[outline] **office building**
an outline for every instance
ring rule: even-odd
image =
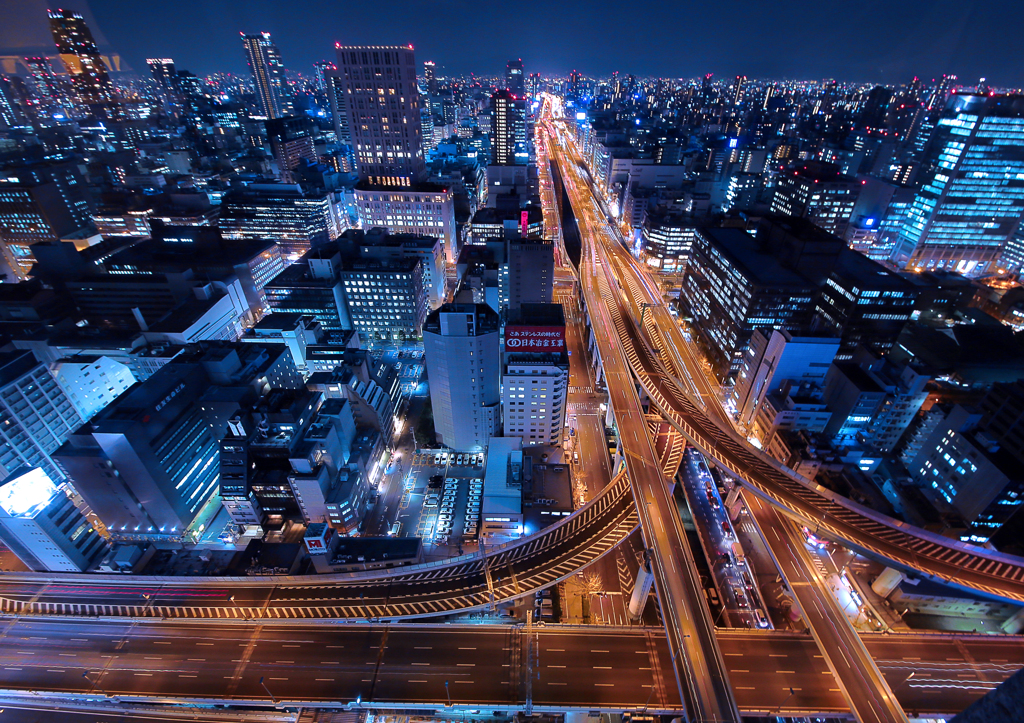
[[[384,228],[373,228],[366,231],[359,229],[348,229],[339,239],[339,245],[352,245],[358,252],[360,258],[392,259],[415,258],[421,260],[422,283],[427,302],[431,309],[436,308],[444,302],[446,291],[446,279],[445,264],[442,245],[439,238],[409,234],[389,234]]]
[[[58,9],[48,11],[51,32],[60,58],[68,73],[75,95],[82,104],[96,108],[114,101],[114,92],[107,70],[90,30],[81,15],[69,10]]]
[[[749,427],[769,394],[777,392],[789,386],[808,391],[821,389],[824,385],[826,374],[834,359],[840,344],[839,339],[825,336],[819,337],[796,336],[784,329],[780,330],[764,328],[755,330],[751,336],[748,351],[743,358],[732,397],[737,420],[743,429]]]
[[[349,114],[347,109],[346,86],[336,66],[332,63],[332,67],[323,73],[327,84],[327,96],[329,101],[337,142],[347,147],[352,148],[352,137],[349,122]]]
[[[508,241],[508,306],[510,310],[517,309],[524,304],[550,304],[552,299],[554,272],[554,246],[551,242],[535,239],[522,238]]]
[[[857,359],[868,373],[886,392],[885,400],[859,435],[859,442],[870,449],[885,454],[893,453],[927,398],[926,385],[931,381],[931,377],[912,365],[898,365],[886,358],[876,358],[862,351],[858,353]]]
[[[162,368],[143,383],[135,385],[68,438],[67,442],[52,456],[79,493],[113,536],[128,539],[193,539],[221,508],[217,495],[220,440],[231,417],[269,388],[299,389],[303,384],[287,349],[278,345],[203,343]]]
[[[700,228],[695,229],[693,246],[679,298],[694,320],[692,325],[702,346],[706,349],[715,374],[722,382],[733,377],[739,370],[751,335],[756,328],[786,329],[798,334],[809,328],[817,292],[814,284],[803,276],[782,265],[773,253],[747,232],[736,228]]]
[[[225,239],[244,240],[264,242],[271,240],[276,241],[283,255],[293,262],[312,248],[325,244],[337,238],[338,231],[331,208],[330,197],[325,194],[304,191],[298,184],[275,184],[261,183],[228,192],[222,199],[220,218],[218,224]]]
[[[26,466],[40,468],[50,479],[62,481],[65,475],[52,463],[51,456],[82,423],[83,419],[67,394],[56,381],[46,365],[37,361],[31,352],[19,350],[0,354],[0,462],[0,478],[10,475],[15,469]]]
[[[996,271],[1005,249],[1024,216],[1024,187],[1019,180],[1024,177],[1024,96],[955,95],[950,100],[925,150],[920,189],[902,224],[892,260],[913,270],[947,269],[973,277]]]
[[[0,540],[33,572],[85,572],[94,566],[107,551],[108,546],[65,492],[57,487],[48,475],[38,467],[22,467],[0,483]]]
[[[192,275],[191,281],[183,279],[192,288],[188,298],[204,295],[194,289],[209,284],[234,294],[240,289],[244,298],[238,305],[248,307],[241,315],[248,322],[255,320],[267,306],[264,290],[266,284],[285,268],[279,247],[271,241],[241,240],[225,239],[217,228],[198,226],[167,226],[155,221],[151,240],[138,243],[112,254],[102,265],[111,276],[146,274],[156,277],[163,275]],[[174,297],[180,303],[185,300],[182,293]],[[154,322],[158,317],[150,317]]]
[[[310,315],[291,312],[278,311],[266,315],[250,329],[248,329],[240,340],[244,343],[282,344],[288,347],[292,354],[293,360],[300,373],[306,374],[308,370],[308,348],[322,343],[324,336],[323,330],[318,322]]]
[[[482,450],[490,437],[496,433],[500,423],[500,323],[498,315],[488,306],[481,304],[445,304],[427,317],[423,330],[425,363],[429,380],[432,410],[437,441],[450,448],[462,451]]]
[[[161,88],[166,91],[177,91],[177,86],[175,65],[173,59],[167,58],[148,58],[146,62],[154,79]]]
[[[523,98],[526,92],[525,83],[525,78],[523,70],[523,64],[521,59],[509,60],[506,66],[505,81],[505,88],[513,95],[519,98]]]
[[[427,310],[426,296],[423,285],[422,263],[416,258],[343,258],[339,272],[346,311],[351,328],[357,331],[363,340],[400,341],[406,338],[419,336]]]
[[[521,438],[514,437],[492,437],[487,440],[487,454],[482,497],[480,536],[490,544],[501,544],[521,537],[524,529],[524,521],[522,495],[524,458]]]
[[[504,437],[520,437],[523,446],[544,445],[559,445],[565,415],[565,401],[568,388],[568,358],[565,345],[565,326],[564,313],[560,305],[547,303],[543,304],[526,304],[509,313],[504,330],[504,348],[501,387]]]
[[[852,359],[857,346],[862,345],[880,356],[893,348],[899,335],[914,312],[921,289],[906,279],[857,252],[844,248],[839,253],[817,299],[813,327],[823,333],[842,337],[842,344],[836,358],[841,361]]]
[[[22,277],[27,274],[35,260],[31,246],[37,243],[87,236],[91,230],[90,211],[85,182],[76,164],[69,157],[57,156],[46,160],[8,165],[0,174],[0,241],[5,247],[8,257],[13,260],[15,274]]]
[[[650,266],[668,272],[682,272],[686,267],[694,240],[695,226],[692,220],[678,214],[645,214],[641,227],[641,245],[646,261]]]
[[[455,260],[457,236],[453,192],[451,188],[425,185],[418,188],[394,190],[356,187],[354,198],[362,228],[383,227],[393,234],[404,234],[435,237],[442,240],[446,263],[452,264]]]
[[[343,285],[339,278],[337,265],[318,263],[320,256],[318,251],[311,251],[295,263],[286,268],[266,285],[264,291],[269,309],[273,313],[285,312],[311,316],[319,325],[328,341],[342,338],[351,327],[343,294]]]
[[[41,121],[52,122],[55,116],[67,117],[66,111],[70,111],[72,104],[63,89],[61,79],[55,74],[49,57],[24,57],[24,62],[28,70],[27,86],[39,104],[36,115]]]
[[[280,54],[269,33],[263,32],[255,35],[240,34],[253,81],[260,112],[265,118],[274,119],[292,115],[292,101],[285,74],[285,70]]]
[[[825,387],[822,399],[833,415],[824,429],[824,434],[836,444],[842,446],[852,446],[858,443],[858,436],[869,424],[881,408],[886,398],[886,391],[871,374],[860,365],[850,361],[837,362],[830,367],[826,376]]]
[[[355,204],[363,228],[378,226],[388,228],[391,232],[435,236],[443,240],[448,261],[454,262],[455,225],[452,189],[425,183],[427,174],[423,152],[420,99],[412,48],[404,46],[342,46],[338,45],[338,86],[344,93],[345,110],[360,182],[355,191]]]
[[[398,429],[396,416],[401,406],[402,394],[400,375],[396,366],[364,349],[354,348],[319,347],[318,351],[330,351],[330,361],[323,357],[324,364],[307,380],[307,388],[322,392],[330,399],[345,399],[350,402],[354,419],[358,427],[367,427],[378,431],[386,446],[390,446]],[[311,356],[311,364],[315,362]]]
[[[84,421],[88,421],[134,384],[137,380],[128,364],[106,356],[84,355],[78,355],[59,359],[51,365],[50,369],[58,384],[70,400]]]
[[[330,88],[330,73],[336,71],[337,67],[333,62],[327,61],[318,61],[314,63],[314,74],[317,90],[326,97]]]
[[[288,116],[269,119],[265,122],[267,136],[278,172],[278,179],[284,183],[293,183],[296,179],[291,171],[307,164],[316,164],[318,160],[314,145],[314,129],[312,123],[308,118],[297,116]]]
[[[979,544],[985,544],[1019,507],[1024,497],[1024,466],[1016,456],[1002,448],[981,422],[982,415],[957,404],[949,411],[922,445],[920,451],[908,466],[912,476],[922,489],[940,508],[952,509],[970,526],[962,540]]]
[[[508,90],[498,90],[491,97],[491,165],[517,165],[517,151],[521,159],[525,146],[525,102],[522,95],[517,96]]]
[[[425,61],[423,64],[423,79],[424,87],[428,95],[437,95],[438,89],[436,74],[436,64],[432,61]]]
[[[360,180],[375,187],[406,189],[420,185],[426,178],[420,117],[420,101],[416,78],[414,54],[411,46],[342,46],[336,45],[339,78],[345,94],[345,109]]]
[[[813,161],[808,161],[783,173],[778,177],[774,196],[771,205],[771,212],[790,216],[805,217],[824,230],[841,237],[845,234],[861,185],[856,179],[843,175],[836,165]]]

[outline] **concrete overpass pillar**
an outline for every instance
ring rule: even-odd
[[[875,580],[871,585],[871,589],[882,598],[886,598],[904,579],[904,575],[901,571],[887,567]]]
[[[642,565],[638,568],[636,580],[633,588],[628,610],[631,619],[636,620],[640,618],[646,603],[647,598],[649,594],[654,581],[653,575],[650,569],[650,563],[645,554],[645,559]]]

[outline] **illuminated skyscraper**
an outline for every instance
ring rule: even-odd
[[[335,64],[329,61],[319,61],[314,64],[315,77],[317,89],[322,93],[327,94],[329,88],[328,84],[329,78],[328,73],[337,69]]]
[[[151,58],[146,61],[155,80],[164,90],[174,90],[176,73],[174,61],[168,58],[161,59]]]
[[[82,16],[69,10],[58,9],[48,11],[51,31],[61,59],[71,79],[73,88],[80,101],[88,105],[94,105],[112,102],[114,98],[114,92],[104,63],[91,33]]]
[[[317,157],[314,146],[313,127],[310,119],[299,116],[289,116],[281,118],[267,120],[265,123],[267,135],[278,170],[279,178],[285,183],[292,183],[296,180],[292,171],[306,163],[317,163]]]
[[[53,71],[49,58],[43,57],[26,57],[24,61],[29,71],[28,85],[38,102],[37,115],[50,115],[62,107],[68,105],[62,93],[60,80]]]
[[[861,185],[856,179],[843,175],[836,165],[814,161],[808,161],[779,175],[770,211],[791,216],[806,217],[819,227],[841,237],[845,234]]]
[[[927,105],[928,110],[941,110],[944,106],[949,94],[958,80],[957,75],[945,75],[945,73],[933,89],[932,93],[929,98]]]
[[[506,89],[516,96],[522,98],[525,94],[525,78],[523,72],[523,64],[521,59],[509,60],[506,67],[505,84]]]
[[[539,73],[533,73],[528,76],[526,92],[532,97],[538,95],[541,88],[541,77]]]
[[[419,90],[416,81],[414,53],[411,46],[345,46],[337,45],[339,79],[345,92],[346,113],[360,180],[378,187],[408,188],[426,179],[420,118]]]
[[[569,76],[565,95],[571,99],[578,99],[581,93],[582,79],[582,75],[574,69]]]
[[[732,91],[732,100],[734,105],[738,105],[742,103],[745,95],[745,87],[747,80],[747,76],[736,75]]]
[[[985,274],[996,268],[1007,244],[1018,227],[1024,212],[1024,96],[1001,96],[955,95],[950,101],[925,150],[922,171],[923,183],[904,221],[893,257],[895,261],[917,270],[946,269],[969,275]]]
[[[515,98],[509,90],[499,90],[494,93],[491,98],[492,127],[491,134],[491,165],[514,165],[517,133],[517,126],[524,122]]]
[[[426,89],[429,94],[433,95],[437,95],[437,82],[435,73],[436,67],[434,61],[424,61],[424,84]]]
[[[249,66],[252,73],[261,113],[268,118],[273,119],[292,114],[292,104],[285,76],[285,70],[279,50],[273,42],[269,33],[264,32],[254,35],[240,34],[246,53]]]

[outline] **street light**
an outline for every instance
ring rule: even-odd
[[[449,682],[447,679],[445,682],[445,686],[447,701],[447,706],[450,708],[452,705],[449,689]]]
[[[786,703],[795,693],[795,688],[789,688],[789,693],[787,697],[780,704],[777,710],[776,716],[780,713],[783,707]]]
[[[97,679],[95,682],[88,677],[91,671],[85,670],[81,677],[91,684],[91,686],[105,696],[107,695],[100,686],[99,682],[102,675],[102,671],[98,672]],[[88,691],[92,693],[92,690]]]
[[[262,675],[259,682],[270,698],[272,702],[276,707],[277,704],[276,699],[264,682],[264,678]]]

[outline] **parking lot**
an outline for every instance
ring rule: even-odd
[[[410,347],[401,349],[390,349],[378,351],[377,354],[389,363],[399,365],[399,371],[400,383],[403,395],[407,396],[422,396],[427,394],[428,390],[427,384],[423,379],[424,370],[423,351],[417,347]]]
[[[437,450],[422,450],[413,455],[410,467],[404,479],[404,489],[399,505],[397,534],[401,536],[419,536],[423,538],[425,556],[429,559],[447,558],[476,548],[482,495],[483,453],[463,454]],[[428,486],[432,477],[440,477],[440,483],[435,489]]]

